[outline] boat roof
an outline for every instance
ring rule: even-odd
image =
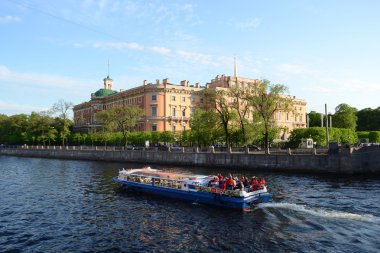
[[[199,175],[180,173],[170,172],[153,169],[149,167],[143,167],[145,168],[135,169],[125,170],[123,167],[123,169],[120,173],[137,176],[147,176],[159,178],[164,179],[180,180],[191,181],[202,181],[205,179],[214,176]]]

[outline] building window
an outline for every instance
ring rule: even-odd
[[[157,107],[151,107],[151,116],[156,117],[157,115]]]
[[[172,96],[172,101],[176,101],[176,97],[174,96]]]
[[[157,125],[152,125],[152,131],[157,131]]]
[[[182,116],[185,117],[186,115],[186,109],[183,109],[182,112]]]
[[[186,98],[184,97],[182,97],[182,102],[185,102],[186,100]]]
[[[138,97],[138,103],[141,103],[142,101],[142,97]]]
[[[289,113],[286,113],[286,120],[289,121]]]
[[[191,114],[194,114],[195,112],[195,107],[191,108]]]
[[[186,126],[183,126],[182,129],[182,131],[186,131]]]
[[[173,133],[177,132],[176,131],[176,127],[177,126],[173,125],[172,128]]]
[[[191,102],[194,103],[195,101],[195,97],[191,97]]]
[[[302,122],[302,118],[303,118],[301,113],[300,118],[300,122]]]
[[[174,116],[175,118],[176,114],[176,108],[174,106],[172,109],[172,116]]]
[[[157,95],[152,95],[151,100],[153,101],[157,101]]]

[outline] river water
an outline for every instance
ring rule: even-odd
[[[112,179],[121,168],[142,167],[136,164],[27,158],[0,156],[0,252],[256,252],[380,252],[380,179],[349,177],[259,173],[187,167],[166,168],[175,171],[191,172],[200,174],[231,173],[249,176],[265,176],[269,190],[273,195],[270,203],[262,204],[246,212],[237,211],[130,192],[114,192],[115,184]],[[157,166],[150,165],[154,168],[165,168]]]

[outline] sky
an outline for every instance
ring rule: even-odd
[[[323,112],[326,103],[329,112],[334,113],[336,106],[344,102],[359,110],[370,107],[374,109],[380,106],[380,14],[380,1],[374,0],[265,0],[201,0],[197,1],[175,0],[59,0],[55,1],[35,0],[1,0],[0,5],[0,114],[9,115],[45,111],[61,100],[78,104],[89,100],[92,93],[103,87],[103,79],[109,74],[114,81],[113,90],[127,89],[142,85],[144,80],[154,83],[158,79],[169,78],[170,83],[178,84],[182,80],[188,80],[192,84],[198,82],[204,85],[219,74],[233,75],[235,56],[238,76],[259,79],[267,79],[274,83],[287,85],[290,95],[307,100],[307,111]]]

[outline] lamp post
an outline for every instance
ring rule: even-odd
[[[328,124],[328,119],[327,108],[327,104],[325,104],[325,109],[326,123],[325,121],[326,125],[325,123],[326,127],[326,142],[327,148],[329,143],[329,139]]]

